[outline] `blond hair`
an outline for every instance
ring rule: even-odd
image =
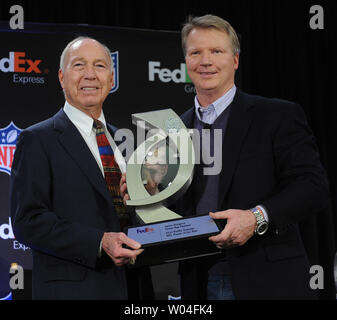
[[[182,39],[182,45],[184,56],[186,56],[186,46],[187,38],[189,34],[193,29],[197,28],[201,28],[205,29],[212,28],[222,31],[225,31],[229,37],[231,42],[232,50],[234,55],[239,55],[240,51],[240,43],[236,32],[229,22],[217,16],[208,14],[200,17],[189,16],[187,21],[184,25],[182,29],[181,35]]]

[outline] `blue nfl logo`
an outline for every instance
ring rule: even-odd
[[[16,126],[12,121],[8,126],[4,128],[0,128],[0,172],[4,172],[10,175],[13,160],[14,156],[14,151],[15,153],[17,139],[22,130]]]
[[[111,56],[113,61],[113,68],[114,84],[112,88],[109,93],[112,93],[118,90],[119,84],[119,52],[117,51],[113,52],[111,52]]]

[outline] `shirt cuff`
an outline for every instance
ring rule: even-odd
[[[267,222],[269,222],[269,218],[266,210],[263,206],[259,205],[257,206],[263,213],[264,217]]]

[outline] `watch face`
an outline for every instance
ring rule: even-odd
[[[262,223],[258,226],[257,231],[258,234],[261,235],[262,235],[267,231],[268,227],[268,223],[264,222],[265,223]]]

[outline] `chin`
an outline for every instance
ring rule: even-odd
[[[214,89],[218,87],[218,83],[214,83],[210,81],[208,82],[206,82],[200,83],[199,87],[203,90],[210,90]]]
[[[83,101],[82,105],[83,105],[88,108],[90,107],[94,107],[100,104],[100,101],[96,100],[85,100],[87,101]]]
[[[200,87],[201,91],[206,92],[210,92],[215,90],[218,88],[215,86],[202,86],[204,87]]]

